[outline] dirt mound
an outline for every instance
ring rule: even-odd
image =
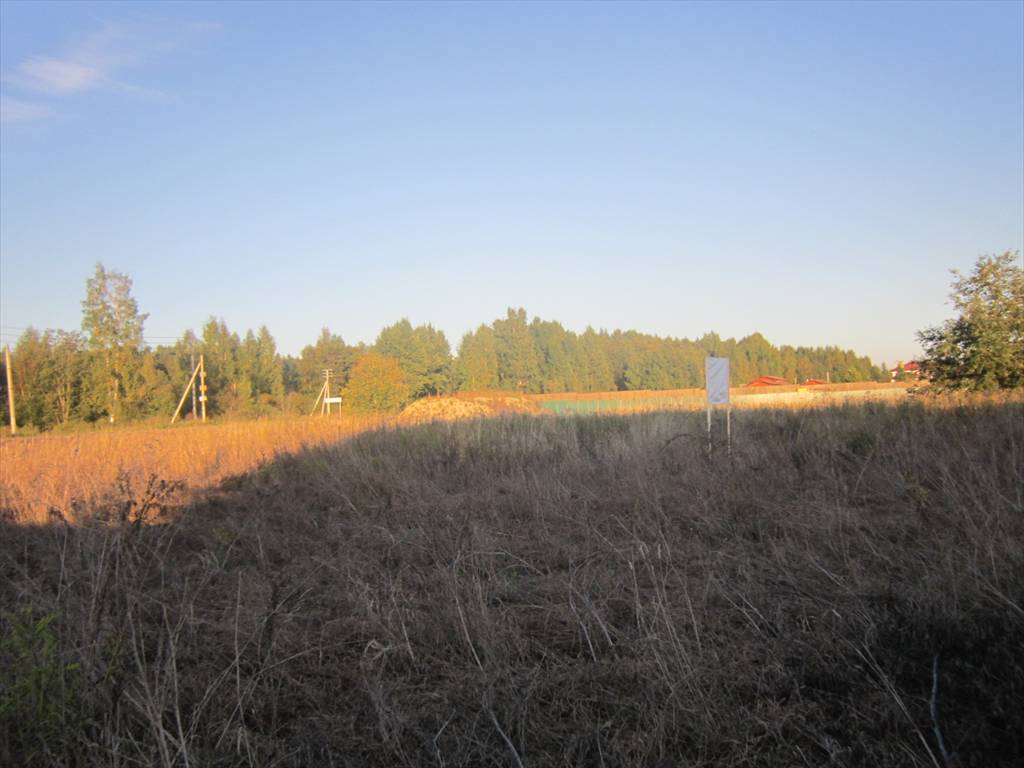
[[[402,422],[415,423],[440,420],[450,421],[483,417],[495,415],[495,411],[482,404],[448,397],[428,398],[415,401],[404,409],[399,418]]]
[[[522,413],[539,414],[543,412],[538,405],[526,396],[507,393],[495,393],[473,394],[460,393],[459,395],[425,398],[415,401],[405,408],[398,418],[403,423],[420,423],[432,421],[453,421],[496,416],[503,413]]]

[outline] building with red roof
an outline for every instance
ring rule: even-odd
[[[786,386],[792,383],[785,379],[777,376],[766,375],[757,378],[746,385],[748,387]]]

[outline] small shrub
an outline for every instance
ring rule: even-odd
[[[0,736],[2,764],[26,766],[73,765],[80,763],[79,743],[86,717],[83,707],[83,681],[79,665],[63,661],[53,625],[56,615],[52,613],[36,619],[31,608],[26,607],[3,617],[4,631],[0,646]]]

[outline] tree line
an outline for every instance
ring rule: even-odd
[[[405,318],[381,330],[374,344],[350,344],[327,328],[297,355],[281,355],[267,326],[240,334],[213,316],[195,333],[189,329],[174,344],[146,344],[143,331],[146,318],[131,295],[131,279],[100,264],[87,282],[81,331],[25,329],[14,348],[12,368],[19,424],[43,430],[76,423],[113,422],[171,416],[200,354],[205,364],[209,414],[241,417],[308,412],[323,383],[323,369],[332,370],[332,395],[340,390],[347,408],[356,411],[389,411],[420,397],[466,391],[501,389],[531,393],[690,388],[702,386],[704,356],[729,356],[733,386],[740,386],[765,373],[796,381],[826,377],[835,382],[886,379],[887,373],[867,358],[837,347],[775,347],[758,332],[737,341],[709,333],[697,339],[668,338],[632,331],[587,330],[578,334],[553,321],[529,317],[524,309],[509,309],[506,315],[463,336],[454,355],[444,333],[428,324],[414,326]]]

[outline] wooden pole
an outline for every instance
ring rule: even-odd
[[[727,425],[727,455],[731,457],[731,401],[727,406],[726,427]]]
[[[17,431],[16,415],[12,368],[11,363],[10,348],[9,344],[5,346],[5,362],[9,413],[11,434],[15,435]]]
[[[197,417],[197,403],[194,376],[191,385],[191,399],[192,401],[191,406],[193,421],[195,421]],[[190,367],[194,370],[196,365],[194,357],[194,352],[190,352]]]
[[[326,387],[326,382],[320,389],[317,396],[313,406],[310,412],[310,416],[314,415],[316,411],[317,407],[320,403],[321,397],[324,397],[324,391]]]
[[[174,414],[171,420],[171,424],[174,424],[188,396],[190,389],[192,390],[194,396],[194,390],[193,386],[197,375],[200,369],[197,365],[192,373],[189,381],[186,385]]]
[[[707,438],[708,442],[707,445],[708,456],[710,457],[712,453],[712,435],[711,431],[712,423],[712,405],[709,401],[707,408]]]
[[[202,421],[205,423],[207,419],[206,411],[207,393],[207,388],[205,382],[205,368],[204,355],[200,354],[199,368],[200,384],[199,390],[201,407]]]

